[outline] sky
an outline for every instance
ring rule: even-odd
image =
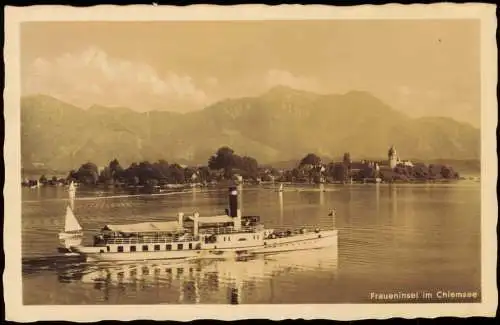
[[[21,29],[21,95],[46,94],[84,108],[94,105],[123,106],[139,111],[156,109],[186,112],[203,108],[222,99],[260,95],[274,86],[280,85],[325,94],[339,94],[354,90],[368,91],[394,108],[415,117],[428,116],[445,116],[480,127],[480,39],[479,20],[303,20],[297,21],[97,22],[35,22],[23,23]]]

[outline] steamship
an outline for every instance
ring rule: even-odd
[[[93,238],[93,244],[86,246],[74,240],[65,241],[63,251],[69,255],[79,255],[89,261],[130,261],[180,259],[221,258],[232,256],[237,256],[323,248],[331,246],[337,243],[337,230],[308,229],[304,228],[284,232],[265,228],[261,222],[259,216],[243,216],[238,206],[238,192],[236,187],[229,187],[229,206],[225,214],[221,215],[202,217],[196,212],[191,215],[186,215],[180,212],[176,221],[158,222],[148,222],[118,225],[106,225]]]

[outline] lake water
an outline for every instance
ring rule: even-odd
[[[152,262],[121,264],[87,264],[57,256],[57,233],[62,229],[67,196],[64,188],[23,189],[22,216],[23,292],[24,304],[194,304],[302,303],[437,302],[480,302],[480,183],[459,182],[454,184],[348,185],[327,185],[320,191],[318,186],[289,187],[282,195],[269,187],[240,187],[240,202],[244,215],[260,215],[265,226],[286,229],[306,225],[330,228],[334,225],[339,231],[338,245],[326,249],[288,253],[237,261],[195,261],[174,264],[170,262]],[[129,223],[153,220],[175,220],[177,211],[188,213],[199,211],[201,216],[220,214],[227,207],[227,188],[188,190],[182,193],[163,193],[159,195],[127,196],[119,193],[90,191],[82,188],[77,191],[75,214],[89,236],[105,224]],[[479,298],[444,298],[440,292],[475,292]],[[383,299],[374,299],[374,294],[397,294]],[[399,293],[415,293],[418,299],[401,297]],[[337,214],[335,219],[327,215],[331,208],[336,208]]]

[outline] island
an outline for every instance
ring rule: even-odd
[[[161,159],[153,163],[146,161],[132,163],[127,168],[123,168],[117,159],[113,159],[105,166],[99,167],[91,162],[84,163],[77,169],[69,171],[66,177],[48,177],[44,174],[37,179],[24,179],[22,185],[27,187],[56,186],[66,185],[72,182],[79,185],[98,187],[116,187],[134,189],[147,189],[151,191],[172,188],[214,185],[230,181],[240,183],[259,184],[273,182],[318,184],[323,183],[349,184],[354,183],[396,183],[453,181],[463,179],[453,167],[447,164],[429,164],[400,159],[394,145],[389,148],[386,160],[352,160],[349,152],[345,153],[340,161],[333,161],[325,162],[317,155],[313,153],[307,154],[291,168],[277,168],[266,165],[260,165],[255,158],[236,154],[234,150],[227,146],[220,147],[208,160],[206,165],[187,166],[169,162]]]

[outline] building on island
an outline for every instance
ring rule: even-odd
[[[400,162],[399,155],[398,157],[396,149],[394,145],[392,145],[388,152],[388,163],[391,169],[394,169]]]
[[[392,145],[388,153],[388,163],[390,168],[393,169],[397,166],[400,165],[412,167],[414,166],[412,162],[409,160],[401,160],[397,153],[396,149],[394,145]]]
[[[408,160],[401,160],[394,145],[392,145],[388,151],[388,156],[387,160],[373,161],[367,160],[355,161],[349,162],[348,179],[358,181],[369,181],[380,182],[382,178],[385,179],[389,179],[397,175],[395,169],[396,167],[407,166],[413,166],[412,162]]]

